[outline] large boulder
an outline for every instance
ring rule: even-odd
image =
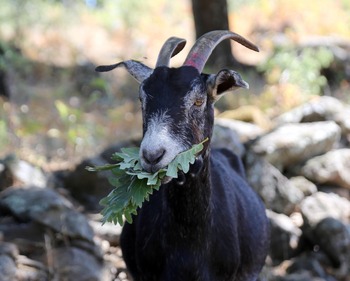
[[[302,174],[309,179],[318,184],[334,184],[345,188],[350,189],[350,148],[345,148],[343,149],[333,150],[323,155],[312,158],[307,161],[301,170]]]
[[[300,209],[305,221],[307,226],[314,227],[322,220],[331,217],[342,221],[349,224],[350,216],[350,203],[348,200],[333,193],[316,192],[312,195],[305,198],[300,204]]]
[[[120,148],[125,147],[138,146],[140,142],[139,140],[130,140],[111,146],[107,148],[95,157],[85,159],[72,170],[67,172],[61,172],[61,176],[64,186],[76,200],[78,200],[88,211],[99,211],[103,208],[99,205],[99,201],[104,197],[108,195],[113,188],[113,186],[109,183],[108,179],[111,175],[110,171],[95,172],[87,171],[86,166],[101,166],[112,162],[111,157],[113,153],[120,151]]]
[[[16,273],[17,269],[16,264],[16,259],[18,255],[18,251],[17,246],[11,243],[1,242],[0,240],[0,280],[3,281],[11,281],[16,280]]]
[[[281,261],[289,259],[295,255],[299,242],[302,232],[295,224],[292,219],[287,216],[283,214],[278,214],[272,211],[267,210],[267,215],[269,219],[270,223],[271,239],[269,256],[275,261]]]
[[[255,124],[261,128],[265,129],[263,130],[268,130],[272,127],[272,123],[270,119],[259,107],[252,105],[243,105],[236,109],[224,111],[224,112],[218,115],[219,118],[225,118],[227,119],[238,120]]]
[[[317,192],[318,190],[316,185],[315,184],[304,177],[302,176],[296,176],[289,179],[289,180],[292,184],[294,186],[300,190],[301,190],[304,195],[304,196],[308,196]]]
[[[251,123],[238,120],[234,120],[223,118],[216,118],[215,120],[215,124],[224,127],[228,128],[236,132],[237,132],[238,135],[241,142],[244,143],[250,140],[252,140],[263,134],[266,131],[257,125]]]
[[[94,255],[83,250],[75,247],[61,247],[53,249],[52,253],[53,267],[55,273],[54,277],[58,280],[92,281],[112,280],[112,273],[107,270],[102,261],[97,259]]]
[[[328,256],[333,263],[334,267],[339,267],[344,266],[350,264],[350,232],[347,228],[348,226],[338,219],[330,217],[327,217],[319,222],[312,230],[311,235],[314,243],[320,247]],[[350,274],[350,268],[344,268],[345,272]]]
[[[66,199],[53,190],[49,189],[34,188],[19,188],[11,187],[0,193],[0,208],[9,212],[19,219],[26,221],[31,220],[35,222],[48,227],[59,233],[71,238],[87,240],[92,242],[94,233],[85,216],[73,208],[72,204]]]
[[[289,123],[301,123],[308,122],[329,121],[331,120],[336,122],[342,129],[343,135],[350,134],[350,106],[346,104],[335,98],[327,96],[323,96],[314,99],[279,116],[274,120],[278,125]]]
[[[289,167],[305,161],[312,157],[328,152],[336,145],[340,138],[340,127],[333,121],[326,121],[324,122],[318,122],[298,124],[286,124],[263,136],[254,143],[251,148],[256,154],[263,156],[273,165],[282,171]]]
[[[34,185],[42,188],[47,187],[48,179],[44,172],[38,167],[26,161],[19,159],[14,154],[10,154],[0,160],[0,190],[4,189],[11,186],[15,183],[17,184],[30,185]]]
[[[310,241],[312,245],[317,245],[327,256],[334,267],[339,268],[337,272],[338,275],[344,277],[350,275],[350,269],[348,266],[350,263],[350,233],[349,229],[350,217],[350,202],[344,198],[332,193],[327,194],[322,192],[318,192],[304,199],[300,204],[300,209],[304,220],[303,231],[303,235]]]
[[[304,197],[303,192],[292,184],[282,173],[265,159],[253,153],[250,152],[245,155],[245,162],[247,179],[250,184],[263,200],[266,207],[278,213],[291,214],[294,210],[296,206]]]
[[[245,152],[245,148],[241,142],[239,137],[236,131],[231,129],[228,127],[217,124],[214,125],[212,138],[211,145],[214,148],[226,148],[236,153],[239,157],[243,156]]]

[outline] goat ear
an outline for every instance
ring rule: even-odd
[[[126,68],[129,73],[140,83],[141,83],[151,75],[153,71],[153,69],[149,67],[138,61],[132,60],[127,60],[129,61],[124,61],[116,64],[110,65],[103,65],[96,67],[95,71],[100,72],[106,72],[122,66]]]
[[[248,83],[244,81],[239,73],[235,71],[226,69],[224,69],[220,71],[216,75],[212,75],[209,79],[212,89],[212,95],[214,99],[216,99],[220,98],[222,94],[229,91],[233,91],[239,88],[244,88],[248,89],[249,87]]]

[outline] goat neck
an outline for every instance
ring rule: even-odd
[[[178,179],[174,179],[164,186],[164,191],[165,201],[167,205],[167,209],[170,212],[171,220],[176,222],[180,225],[186,227],[190,226],[203,227],[209,226],[210,222],[209,220],[211,211],[209,202],[210,202],[211,191],[210,178],[210,169],[209,154],[205,153],[202,157],[202,154],[191,167],[189,173],[183,174],[181,171]]]

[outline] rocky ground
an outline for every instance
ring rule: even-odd
[[[320,97],[271,120],[271,126],[258,127],[259,120],[254,120],[257,115],[253,114],[251,123],[218,117],[214,132],[213,145],[230,147],[242,156],[246,167],[248,180],[265,202],[271,225],[271,245],[270,252],[260,279],[271,281],[350,281],[350,106],[330,97]],[[130,141],[110,147],[94,158],[87,159],[70,171],[57,171],[49,174],[10,154],[0,162],[0,281],[58,280],[93,281],[129,280],[119,246],[120,227],[108,224],[101,226],[98,202],[111,188],[107,181],[108,173],[92,173],[85,170],[85,165],[98,165],[109,162],[110,155],[121,147],[138,145],[138,141]]]

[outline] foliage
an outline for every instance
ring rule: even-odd
[[[333,55],[331,51],[325,48],[320,48],[316,49],[312,48],[306,48],[300,51],[296,49],[288,48],[278,48],[266,62],[260,66],[260,70],[264,71],[267,80],[269,84],[290,84],[297,85],[301,91],[307,94],[321,94],[323,88],[327,82],[326,78],[321,74],[321,70],[329,66],[333,60]]]
[[[0,122],[0,129],[4,131],[8,145],[2,149],[2,155],[15,150],[22,158],[30,154],[43,156],[45,164],[66,163],[73,164],[82,158],[94,154],[109,144],[140,136],[141,118],[139,104],[133,102],[137,100],[137,84],[122,70],[94,76],[93,67],[85,63],[97,64],[133,58],[142,60],[150,67],[156,60],[157,53],[166,38],[173,35],[188,39],[187,48],[193,43],[192,16],[190,2],[157,0],[152,1],[122,0],[111,1],[103,0],[68,1],[46,0],[16,0],[10,1],[0,0],[0,40],[4,54],[0,55],[0,69],[4,69],[10,89],[10,101],[4,110],[6,119]],[[291,42],[302,42],[311,35],[322,36],[335,35],[345,39],[350,37],[349,0],[320,0],[316,6],[312,1],[254,0],[228,0],[230,11],[230,24],[233,30],[245,36],[260,46],[261,53],[245,52],[244,48],[234,43],[233,49],[238,60],[255,64],[273,49],[274,38],[286,37]],[[243,78],[252,85],[249,91],[242,90],[225,96],[217,105],[222,104],[224,109],[230,109],[245,104],[254,104],[268,111],[272,107],[280,109],[294,105],[298,94],[303,95],[299,86],[276,79],[262,90],[263,84],[259,78],[243,72]],[[172,66],[181,65],[187,49],[171,59]],[[342,95],[347,98],[348,84],[343,83]],[[86,65],[89,70],[86,75],[77,65]],[[268,71],[271,77],[277,73],[271,66]],[[68,112],[64,115],[64,106]]]
[[[7,145],[8,144],[8,140],[7,125],[5,121],[5,120],[1,119],[3,120],[0,120],[0,146],[3,147]]]
[[[100,171],[111,170],[112,175],[109,179],[110,184],[115,187],[109,195],[101,200],[100,204],[105,207],[102,211],[103,218],[103,222],[111,222],[122,225],[124,224],[123,214],[128,222],[132,224],[132,215],[137,215],[137,209],[142,207],[143,202],[148,199],[154,190],[159,190],[164,177],[178,178],[178,171],[188,172],[191,164],[195,163],[195,157],[203,148],[203,144],[207,139],[202,142],[194,146],[190,149],[178,154],[167,167],[160,170],[154,173],[150,173],[142,170],[139,157],[139,148],[122,148],[120,152],[114,153],[111,159],[117,161],[117,164],[112,164],[96,167],[86,167],[90,171]]]

